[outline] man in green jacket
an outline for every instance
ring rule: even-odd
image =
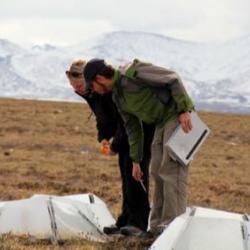
[[[154,234],[160,234],[169,223],[177,216],[185,212],[186,208],[187,179],[188,171],[188,167],[184,167],[170,157],[167,148],[164,146],[179,123],[187,134],[192,128],[191,118],[189,113],[193,108],[193,104],[185,89],[181,80],[175,72],[149,63],[145,63],[135,59],[131,64],[117,70],[111,66],[106,64],[104,60],[100,59],[92,59],[87,64],[84,71],[84,76],[88,87],[93,91],[102,94],[112,91],[114,100],[123,119],[129,140],[130,150],[130,156],[133,161],[133,166],[132,175],[138,181],[142,180],[143,176],[139,163],[143,155],[143,143],[144,137],[142,127],[142,121],[149,124],[156,124],[156,129],[152,146],[151,173],[155,186],[150,222],[150,231]],[[133,231],[132,226],[129,230]]]

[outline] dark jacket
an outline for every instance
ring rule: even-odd
[[[104,139],[111,140],[109,139],[113,138],[111,145],[111,150],[116,153],[120,152],[127,143],[127,137],[126,132],[123,125],[123,121],[118,112],[115,104],[112,99],[112,92],[104,95],[100,95],[93,93],[87,93],[83,95],[76,92],[79,95],[87,102],[92,111],[95,115],[96,119],[96,123],[98,134],[98,141],[100,142]]]

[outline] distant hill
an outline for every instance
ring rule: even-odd
[[[67,83],[64,72],[74,57],[78,57],[88,58],[97,57],[104,58],[108,61],[117,65],[131,60],[134,58],[150,61],[156,64],[168,67],[178,72],[182,77],[190,95],[195,99],[198,109],[202,109],[218,111],[250,112],[250,36],[243,37],[223,44],[208,44],[179,40],[160,35],[140,32],[112,32],[83,43],[68,47],[58,47],[47,44],[43,46],[34,46],[29,49],[25,49],[6,40],[0,40],[0,96],[5,97],[40,99],[77,100],[77,98],[71,90]]]

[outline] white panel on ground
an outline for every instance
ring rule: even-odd
[[[245,250],[242,235],[242,230],[240,221],[229,220],[225,219],[195,218],[191,220],[186,229],[183,233],[181,237],[176,244],[174,250],[212,250]]]
[[[92,240],[101,241],[105,241],[105,235],[102,230],[104,226],[107,226],[115,223],[114,219],[104,202],[96,196],[91,194],[85,194],[83,195],[75,195],[59,197],[60,196],[39,195],[35,195],[29,199],[20,200],[5,202],[0,202],[0,234],[9,233],[19,235],[28,234],[42,239],[46,238],[50,238],[56,241],[61,239],[80,238],[84,238]]]
[[[176,218],[155,241],[152,245],[150,249],[159,250],[236,250],[250,250],[249,245],[250,236],[249,227],[249,222],[248,217],[240,214],[226,212],[217,210],[201,208],[194,208],[191,213],[189,210],[184,214]]]

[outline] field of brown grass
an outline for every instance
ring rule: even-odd
[[[0,99],[0,200],[10,200],[26,198],[39,193],[61,195],[92,192],[104,199],[115,216],[119,213],[121,204],[120,181],[116,157],[104,156],[99,153],[99,146],[96,140],[95,118],[88,119],[90,111],[86,105],[79,103],[35,101],[23,100]],[[250,115],[239,115],[201,112],[201,116],[211,129],[211,134],[206,142],[202,147],[190,168],[188,204],[221,209],[229,211],[244,213],[250,213]],[[136,239],[118,238],[113,243],[103,244],[79,240],[64,242],[58,246],[52,246],[48,241],[36,241],[27,237],[16,237],[5,235],[0,238],[0,249],[145,249],[151,242]]]

